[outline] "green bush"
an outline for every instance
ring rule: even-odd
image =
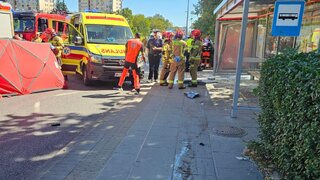
[[[261,77],[257,91],[260,100],[261,112],[258,119],[260,126],[260,134],[261,142],[266,152],[284,179],[320,179],[320,55],[314,52],[308,53],[298,53],[294,50],[288,50],[282,54],[270,58],[262,64]]]

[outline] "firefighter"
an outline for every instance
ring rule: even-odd
[[[185,51],[186,63],[186,67],[185,72],[189,72],[190,70],[190,64],[189,59],[190,61],[190,56],[191,44],[193,40],[193,35],[191,34],[186,41],[187,45],[187,47]]]
[[[198,82],[197,81],[197,74],[198,68],[200,64],[201,59],[202,47],[202,42],[200,38],[201,36],[201,31],[197,29],[196,29],[191,32],[193,37],[193,40],[191,44],[190,55],[190,74],[192,79],[190,84],[187,86],[192,87],[197,87]]]
[[[114,89],[122,90],[122,86],[127,75],[129,68],[131,68],[133,74],[134,82],[134,86],[136,93],[134,94],[139,94],[140,92],[140,87],[139,76],[137,73],[138,68],[137,65],[137,59],[139,55],[140,51],[141,52],[142,58],[145,63],[144,49],[143,44],[140,40],[140,34],[138,33],[136,33],[134,39],[130,39],[126,44],[125,49],[125,62],[123,70],[121,76],[119,80],[118,87]]]
[[[50,42],[51,44],[51,48],[55,55],[57,59],[59,65],[61,68],[62,62],[61,58],[62,54],[62,51],[64,47],[64,43],[61,37],[60,37],[56,34],[55,30],[51,28],[47,28],[40,36],[39,38],[34,41],[39,42]],[[68,87],[68,78],[66,74],[64,74],[64,82],[63,89],[67,89]]]
[[[171,32],[166,32],[162,34],[165,38],[163,47],[163,51],[162,64],[163,64],[160,75],[160,86],[168,86],[167,78],[169,74],[170,70],[170,64],[173,63],[172,52],[172,40],[174,36],[175,35]]]
[[[168,88],[171,89],[173,88],[174,79],[177,72],[178,72],[178,88],[181,89],[185,89],[185,86],[183,85],[185,68],[185,64],[184,53],[186,46],[186,42],[182,40],[183,34],[184,33],[180,30],[177,30],[175,35],[175,39],[172,41],[173,53],[172,52],[173,63],[171,64],[169,77],[168,78]]]

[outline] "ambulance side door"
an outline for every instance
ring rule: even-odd
[[[81,70],[81,64],[88,58],[88,54],[86,49],[85,47],[85,43],[84,39],[82,35],[72,24],[68,23],[66,25],[66,33],[67,37],[64,40],[64,48],[62,54],[62,70],[65,74],[69,74],[82,73]]]

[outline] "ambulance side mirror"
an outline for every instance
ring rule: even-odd
[[[74,44],[78,45],[82,45],[83,43],[83,41],[81,37],[80,36],[76,36],[74,39]]]

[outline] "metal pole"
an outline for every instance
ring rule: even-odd
[[[233,108],[231,113],[231,117],[234,118],[238,117],[237,116],[238,108],[238,100],[239,96],[240,84],[242,68],[243,57],[245,45],[246,33],[248,17],[249,8],[249,4],[250,0],[244,0],[243,3],[243,14],[242,21],[240,38],[238,55],[237,60],[236,79],[234,87],[233,104]]]
[[[187,12],[186,25],[186,37],[188,34],[188,25],[189,11],[189,0],[187,2]]]
[[[214,54],[214,61],[213,74],[214,78],[217,71],[218,59],[218,47],[219,47],[218,45],[220,41],[219,42],[220,38],[219,40],[219,34],[220,24],[218,20],[216,20],[215,29],[215,38],[214,36],[215,40],[214,38],[215,43]]]
[[[280,46],[280,42],[281,38],[280,36],[277,36],[277,44],[276,51],[276,55],[278,55]]]

